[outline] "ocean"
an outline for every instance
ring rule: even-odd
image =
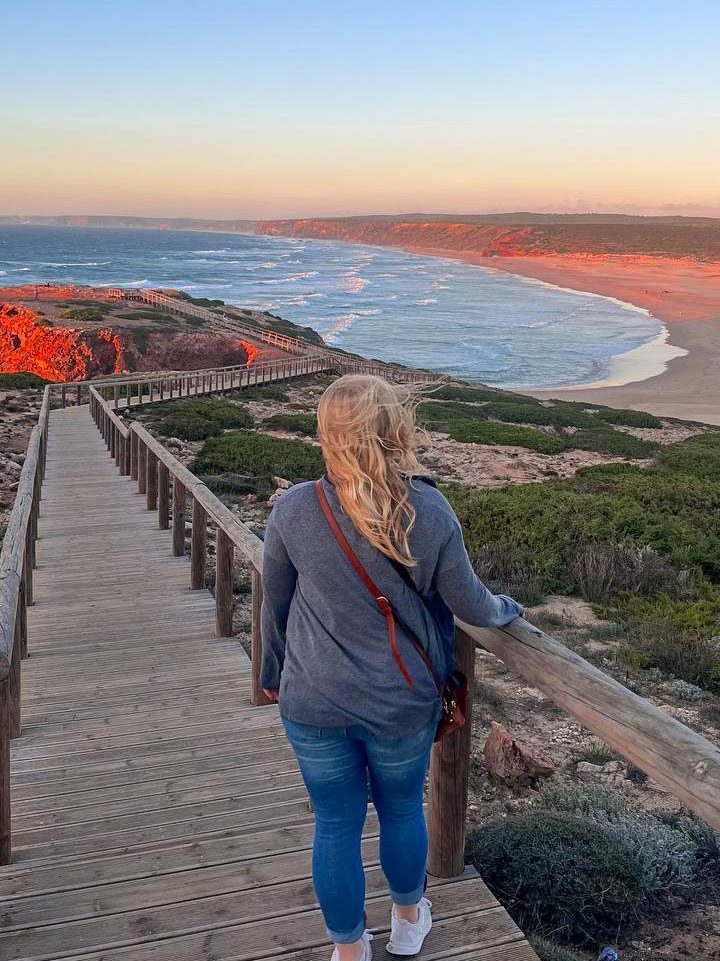
[[[304,239],[190,231],[62,228],[21,225],[0,228],[0,285],[54,282],[100,286],[171,287],[199,297],[219,298],[238,306],[270,311],[318,331],[328,343],[365,356],[404,363],[502,387],[556,387],[591,383],[611,376],[616,356],[657,341],[665,327],[646,311],[606,297],[573,291],[449,259],[409,254],[399,250]]]

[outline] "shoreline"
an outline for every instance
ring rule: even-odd
[[[598,294],[650,313],[664,325],[664,329],[654,341],[613,357],[613,372],[601,382],[554,388],[524,388],[523,392],[542,399],[557,398],[647,411],[657,415],[720,425],[720,264],[644,256],[620,256],[484,257],[474,252],[412,246],[403,246],[407,252],[463,262],[578,292]],[[672,358],[665,353],[667,347],[674,349]]]

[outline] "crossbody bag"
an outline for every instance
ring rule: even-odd
[[[395,613],[389,601],[372,579],[363,566],[342,531],[334,515],[326,496],[322,480],[316,481],[315,489],[318,502],[331,530],[347,559],[363,584],[372,595],[379,610],[386,620],[391,653],[408,686],[413,688],[413,680],[403,660],[397,644],[396,622],[402,625],[432,678],[441,701],[442,710],[435,737],[436,742],[464,725],[467,713],[468,684],[466,676],[460,670],[453,670],[444,685],[440,682],[429,658],[419,639]]]

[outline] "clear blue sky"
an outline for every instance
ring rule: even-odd
[[[3,15],[3,170],[0,180],[0,212],[99,212],[228,216],[272,216],[409,210],[464,211],[509,208],[693,205],[720,209],[720,4],[635,0],[596,2],[392,2],[248,0],[197,2],[49,2],[29,0],[6,6]]]

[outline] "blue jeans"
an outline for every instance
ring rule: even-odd
[[[298,724],[285,719],[284,724],[287,736],[294,750],[314,808],[315,830],[312,865],[314,885],[330,938],[337,943],[352,943],[360,938],[365,927],[365,879],[361,855],[361,839],[367,812],[369,786],[380,824],[380,860],[394,902],[400,906],[418,903],[424,892],[428,839],[423,807],[424,782],[437,722],[410,737],[396,740],[378,739],[363,727],[321,728]]]

